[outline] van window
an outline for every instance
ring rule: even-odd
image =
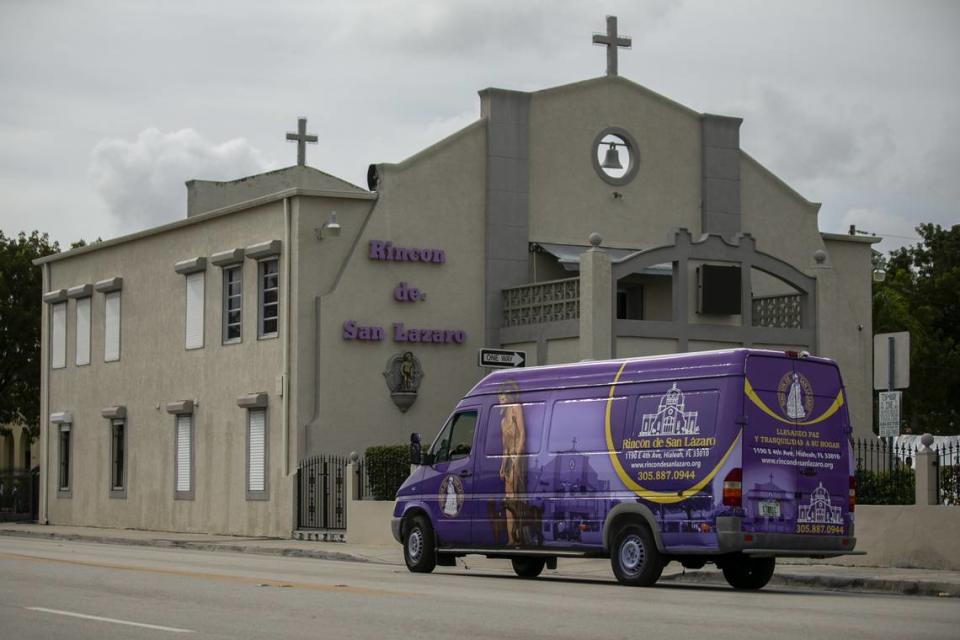
[[[458,413],[454,416],[435,441],[431,448],[430,453],[434,455],[434,463],[445,462],[465,458],[470,455],[475,433],[478,414],[476,410]]]
[[[608,451],[605,433],[605,421],[608,398],[590,398],[558,401],[554,404],[548,443],[550,453],[567,453],[575,451],[581,453],[596,453]],[[615,397],[608,400],[611,404],[610,418],[612,435],[616,436],[622,433],[624,420],[626,415],[628,401],[627,397]],[[615,446],[619,446],[618,439],[614,437]]]
[[[545,408],[543,401],[494,405],[489,415],[485,438],[484,453],[488,456],[501,456],[506,453],[515,454],[535,454],[540,452],[542,427]]]

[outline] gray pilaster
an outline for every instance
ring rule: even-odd
[[[500,345],[499,332],[502,320],[502,288],[524,284],[528,278],[529,199],[529,107],[530,97],[528,93],[489,88],[479,92],[481,99],[481,114],[487,121],[486,206],[485,251],[485,344],[489,346]]]
[[[592,248],[580,255],[580,283],[579,354],[581,360],[593,360],[608,359],[613,356],[613,311],[615,307],[613,298],[612,273],[610,255],[599,248],[600,238],[595,233],[591,240]]]
[[[739,131],[742,118],[705,114],[701,117],[702,161],[702,233],[716,233],[728,238],[741,231],[741,199]]]

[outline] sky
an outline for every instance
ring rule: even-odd
[[[39,228],[61,243],[118,236],[185,216],[187,179],[228,180],[296,163],[296,145],[284,139],[303,115],[320,142],[307,148],[307,164],[364,187],[368,164],[399,161],[479,118],[478,90],[490,87],[532,91],[604,75],[605,49],[591,44],[591,35],[605,31],[605,15],[618,15],[621,34],[632,37],[633,47],[620,53],[619,74],[697,111],[743,117],[740,146],[809,200],[821,202],[820,229],[845,234],[850,225],[885,237],[881,251],[916,242],[915,226],[928,221],[949,227],[960,220],[960,2],[910,1],[648,0],[610,1],[560,0],[348,0],[118,1],[0,0],[0,230],[7,234]]]

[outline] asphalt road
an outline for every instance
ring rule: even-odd
[[[563,575],[563,561],[559,573],[529,581],[515,578],[504,561],[503,571],[440,567],[431,575],[414,575],[390,565],[9,538],[0,538],[0,639],[225,638],[412,638],[473,639],[704,638],[714,639],[939,638],[960,638],[960,607],[955,599],[767,589],[756,593],[742,593],[720,586],[666,584],[649,589],[623,588],[598,572],[596,577]]]

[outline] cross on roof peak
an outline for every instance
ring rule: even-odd
[[[610,76],[614,76],[618,75],[618,47],[629,48],[633,45],[631,37],[620,37],[618,34],[618,25],[616,16],[606,16],[607,27],[607,31],[606,35],[600,34],[593,34],[592,43],[607,46],[607,66],[606,75]]]
[[[289,141],[296,141],[298,145],[297,162],[299,166],[306,166],[306,143],[318,143],[318,138],[315,134],[307,134],[306,127],[307,120],[304,116],[298,119],[298,130],[296,133],[288,132],[285,137]]]

